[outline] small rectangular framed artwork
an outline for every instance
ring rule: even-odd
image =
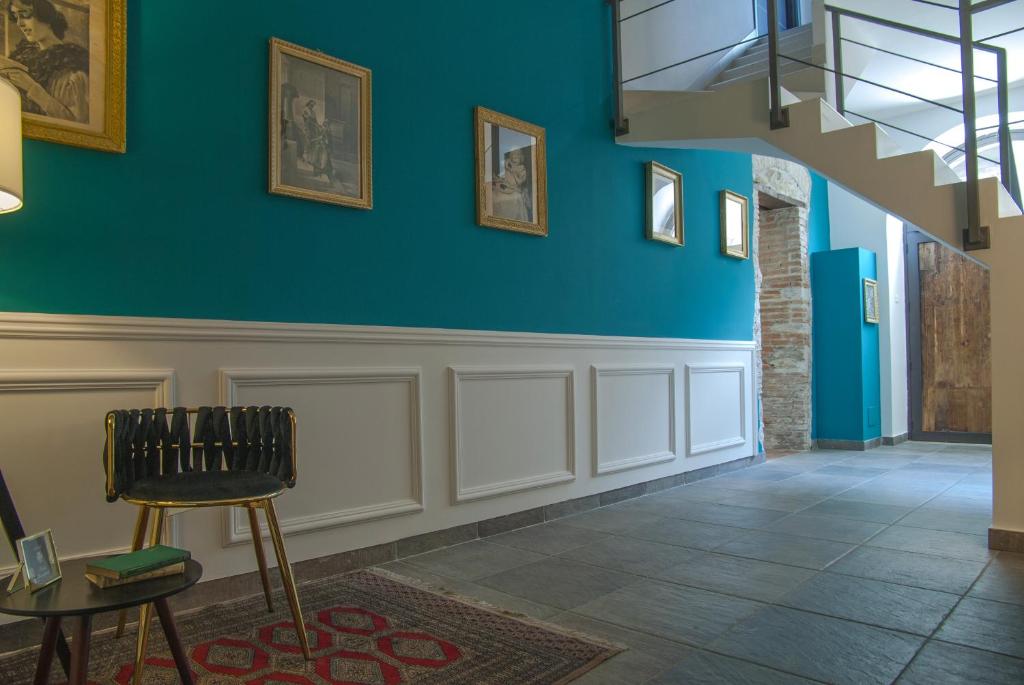
[[[646,233],[648,239],[679,246],[684,246],[683,182],[682,174],[654,161],[646,163],[646,190],[647,194]]]
[[[722,190],[720,196],[720,217],[721,251],[725,255],[740,259],[749,259],[748,198],[737,193],[727,190]]]
[[[371,78],[371,71],[365,68],[273,37],[270,42],[270,146],[269,193],[364,209],[372,209]]]
[[[61,579],[61,573],[51,529],[33,535],[18,539],[17,545],[25,579],[30,591],[34,592]]]
[[[866,277],[863,281],[864,322],[869,323],[878,324],[880,320],[877,285],[877,281]]]
[[[546,136],[543,128],[482,107],[476,107],[475,113],[477,207],[477,223],[481,226],[544,236],[548,233],[546,170]]]
[[[21,94],[23,131],[25,137],[51,142],[112,152],[125,152],[126,145],[126,0],[2,0],[0,7],[0,78],[11,82]]]

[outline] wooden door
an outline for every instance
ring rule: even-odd
[[[908,306],[908,331],[911,371],[911,439],[991,442],[991,369],[989,272],[981,265],[915,231],[908,236],[907,254]]]

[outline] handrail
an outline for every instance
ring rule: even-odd
[[[860,46],[900,58],[919,63],[954,73],[961,74],[961,70],[950,67],[907,55],[902,54],[845,37],[840,37],[841,42],[851,43]],[[998,80],[976,74],[974,78],[983,80],[998,84]]]
[[[612,125],[616,136],[628,134],[629,130],[629,120],[625,117],[623,84],[622,77],[621,24],[620,16],[621,10],[620,0],[606,0],[611,7],[613,23],[612,28],[613,70],[613,77],[615,85],[615,110]]]
[[[623,18],[619,18],[617,21],[620,23],[654,10],[666,5],[671,4],[677,0],[665,0],[660,3],[635,13]]]
[[[960,39],[955,36],[894,21],[831,5],[825,5],[825,11],[844,16],[857,20],[911,33],[956,45],[960,45]],[[974,41],[974,48],[989,52],[995,52],[1002,48],[988,45],[981,41]]]
[[[854,116],[901,132],[942,146],[952,151],[966,152],[965,148],[944,143],[938,140],[902,127],[847,109],[846,114]],[[979,154],[979,158],[994,164],[999,164],[999,161]]]
[[[657,69],[623,80],[622,84],[628,83],[701,59],[739,46],[747,43],[756,41],[767,36],[767,34],[762,34],[716,49]]]

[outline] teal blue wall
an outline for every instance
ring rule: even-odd
[[[811,191],[811,204],[808,220],[808,251],[811,256],[818,252],[830,250],[830,213],[828,193],[828,182],[826,178],[812,171],[810,173],[812,182]],[[815,439],[817,435],[817,388],[819,376],[817,367],[812,363],[811,384],[811,438]],[[810,264],[811,277],[813,282],[814,261],[812,257]]]
[[[814,368],[818,381],[815,403],[816,437],[820,439],[865,441],[880,436],[880,398],[878,325],[864,323],[862,284],[863,278],[876,278],[876,255],[860,247],[815,253],[811,258],[812,274]]]
[[[440,2],[159,2],[128,0],[128,154],[115,155],[32,141],[25,143],[26,209],[0,219],[0,310],[341,323],[750,340],[752,331],[753,264],[719,255],[718,193],[723,187],[751,196],[751,157],[732,153],[629,149],[612,143],[608,7],[600,0],[521,0],[512,4],[459,0]],[[374,210],[365,212],[267,194],[267,40],[273,35],[373,69]],[[547,127],[551,236],[541,238],[476,227],[474,214],[473,109],[480,104]],[[644,240],[643,163],[650,158],[685,173],[686,248],[678,249]]]

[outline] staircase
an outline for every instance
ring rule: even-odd
[[[882,129],[874,123],[854,125],[819,97],[803,101],[784,89],[783,102],[789,109],[790,127],[771,129],[769,113],[769,84],[767,78],[742,80],[715,90],[691,92],[627,91],[624,95],[625,116],[630,120],[630,133],[616,137],[619,144],[647,147],[704,148],[731,150],[782,157],[804,164],[881,208],[921,228],[956,249],[961,249],[966,221],[966,184],[931,150],[904,154]],[[999,234],[1007,230],[1024,231],[1024,216],[997,178],[980,179],[982,224],[991,228],[994,248]],[[986,261],[991,250],[971,252],[973,257]]]
[[[750,44],[746,51],[736,59],[706,87],[710,90],[721,90],[748,81],[768,78],[768,38],[765,36]],[[804,98],[814,95],[824,96],[824,75],[822,71],[790,60],[783,60],[780,70],[783,80],[783,85],[792,92]],[[823,49],[816,51],[813,45],[813,28],[809,24],[780,33],[780,53],[803,61],[820,64],[824,62]]]

